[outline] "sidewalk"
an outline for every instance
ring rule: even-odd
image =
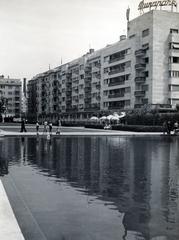
[[[62,127],[60,134],[61,135],[56,135],[55,131],[50,135],[58,137],[61,136],[159,136],[164,134],[161,132],[136,132],[122,131],[112,130],[94,129],[87,129],[80,127]],[[23,132],[8,130],[9,129],[4,130],[0,129],[0,135],[1,137],[6,136],[37,136],[37,134],[35,131],[31,131]],[[48,133],[39,132],[38,136],[39,135],[40,136],[48,135]]]
[[[0,179],[0,239],[5,240],[24,240],[24,238],[17,222],[7,196],[1,181]]]

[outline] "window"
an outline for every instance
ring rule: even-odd
[[[104,68],[104,73],[108,73],[108,68]]]
[[[146,29],[142,31],[142,37],[145,37],[149,35],[149,29]]]
[[[107,57],[104,57],[104,62],[108,62],[109,60],[109,56],[105,56]]]
[[[173,57],[173,63],[179,63],[179,57]]]
[[[170,29],[170,33],[178,33],[179,32],[178,29]]]
[[[148,77],[149,76],[149,72],[147,71],[145,71],[145,77]]]
[[[169,88],[170,91],[177,91],[178,93],[179,89],[179,85],[170,85]]]
[[[147,98],[143,98],[142,101],[143,104],[148,104],[148,99]]]
[[[179,71],[169,71],[169,77],[174,77],[179,78]]]
[[[143,44],[142,47],[143,49],[148,50],[149,48],[149,43],[145,43],[147,44]]]
[[[103,92],[103,95],[106,96],[108,95],[108,91],[107,90]]]
[[[148,91],[148,85],[143,85],[142,87],[142,91]]]
[[[79,69],[82,70],[84,69],[84,65],[83,64],[79,66]]]
[[[108,79],[104,79],[104,85],[108,84]]]
[[[125,100],[125,106],[130,106],[130,100]]]
[[[129,61],[125,63],[125,67],[127,68],[131,67],[131,61]]]
[[[83,99],[84,97],[83,93],[82,95],[81,93],[79,96],[79,99]]]
[[[129,36],[129,40],[130,39],[135,37],[135,34],[133,34]]]
[[[108,107],[108,102],[104,102],[103,105],[104,107]]]
[[[145,58],[145,63],[149,63],[149,58],[147,58],[149,57]]]
[[[128,88],[125,88],[125,93],[130,93],[131,92],[131,88],[130,87],[126,87]]]

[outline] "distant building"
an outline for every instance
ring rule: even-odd
[[[32,105],[36,112],[36,117],[56,119],[58,116],[69,119],[81,119],[89,117],[95,114],[124,111],[129,109],[140,108],[145,105],[152,106],[158,105],[162,107],[169,106],[173,108],[179,103],[179,13],[177,12],[162,10],[151,10],[130,21],[129,20],[129,12],[127,18],[127,36],[122,35],[117,43],[109,45],[95,52],[92,48],[88,53],[81,57],[68,63],[38,75],[29,81],[28,88],[29,95],[28,96],[29,112],[32,113]],[[140,11],[149,6],[140,4]],[[34,92],[32,94],[32,84]]]
[[[26,78],[23,78],[22,87],[22,93],[21,102],[22,100],[21,109],[21,114],[25,117],[26,117],[27,111],[27,93],[26,95],[27,90],[27,86],[25,85],[27,85],[26,80]]]
[[[4,76],[0,76],[0,97],[1,101],[3,99],[5,103],[4,105],[4,109],[3,116],[6,117],[20,117],[21,113],[21,81],[20,79],[4,78]]]

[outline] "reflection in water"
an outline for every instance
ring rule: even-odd
[[[120,215],[123,214],[123,218],[122,222],[123,226],[123,239],[155,239],[155,237],[161,237],[161,239],[179,239],[179,205],[178,201],[179,185],[179,138],[163,138],[157,137],[153,138],[135,137],[137,138],[121,137],[75,137],[53,138],[49,141],[38,136],[35,138],[7,138],[0,142],[0,163],[1,175],[8,173],[8,159],[10,159],[10,172],[14,165],[25,165],[38,169],[39,174],[50,177],[57,182],[68,182],[74,189],[87,197],[88,204],[96,204],[96,199],[101,201],[113,211],[118,211]]]

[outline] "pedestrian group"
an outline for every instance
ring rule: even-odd
[[[179,125],[177,121],[176,121],[173,125],[171,121],[167,121],[165,120],[163,124],[163,134],[167,133],[167,135],[170,135],[173,130],[174,135],[177,135],[179,132]]]

